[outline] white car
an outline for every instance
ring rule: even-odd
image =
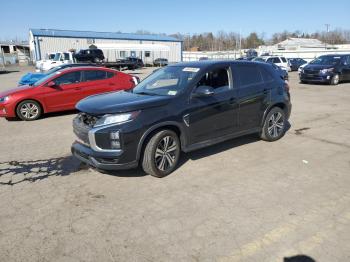
[[[49,61],[45,61],[41,64],[40,69],[40,71],[47,71],[55,67],[63,64],[67,64],[74,63],[74,59],[73,54],[72,52],[58,52],[60,53],[56,53],[54,59]]]
[[[286,58],[282,56],[269,56],[271,57],[266,57],[266,61],[267,63],[271,63],[275,64],[284,70],[287,70],[285,71],[290,72],[291,70],[290,66]]]
[[[55,57],[56,53],[47,53],[45,57],[45,59],[36,61],[35,65],[36,69],[36,71],[40,71],[40,69],[43,63],[47,61],[53,61],[54,57]]]

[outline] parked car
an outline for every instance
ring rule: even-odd
[[[77,138],[71,148],[73,155],[83,162],[102,170],[115,170],[132,168],[141,165],[146,173],[158,177],[163,177],[171,173],[176,168],[181,151],[187,152],[240,136],[257,132],[263,140],[274,141],[279,139],[284,135],[291,110],[290,96],[288,84],[283,80],[269,64],[240,61],[200,61],[170,65],[157,70],[129,92],[116,92],[89,97],[80,101],[76,107],[80,112],[73,122],[73,128]]]
[[[317,58],[306,65],[302,70],[300,74],[300,80],[302,83],[311,82],[316,82],[327,83],[332,85],[336,85],[340,82],[345,81],[350,81],[350,54],[343,54],[335,55],[324,55]]]
[[[303,59],[299,58],[291,58],[293,59],[288,59],[289,64],[291,69],[291,71],[298,71],[299,67],[307,63],[307,61]]]
[[[75,52],[74,57],[77,61],[82,62],[88,62],[97,63],[102,62],[105,58],[102,50],[100,49],[80,49],[76,54]]]
[[[273,63],[285,70],[289,72],[291,71],[291,69],[286,58],[281,56],[269,56],[271,57],[266,57],[266,62],[269,63]]]
[[[131,69],[136,69],[144,67],[144,63],[142,59],[134,57],[127,57],[125,60],[128,65],[128,69],[133,70]]]
[[[53,61],[53,60],[55,57],[56,53],[47,53],[45,57],[45,59],[36,61],[35,63],[35,67],[37,71],[40,71],[40,69],[43,63],[47,61]]]
[[[32,73],[30,72],[26,74],[20,79],[19,84],[20,85],[31,85],[42,78],[59,70],[61,70],[67,68],[85,66],[94,66],[93,64],[89,64],[78,63],[74,64],[63,64],[53,68],[46,72],[38,73]]]
[[[168,60],[164,58],[158,58],[154,60],[153,63],[154,66],[167,66],[168,64]]]
[[[287,70],[283,69],[280,67],[274,64],[271,64],[271,65],[277,72],[281,77],[281,78],[285,80],[289,80],[289,75]]]
[[[40,71],[43,72],[43,71],[47,71],[55,67],[59,66],[63,64],[69,64],[74,63],[74,59],[73,54],[72,52],[58,52],[60,53],[56,53],[54,59],[49,61],[49,60],[42,63],[40,67]]]
[[[75,109],[75,106],[78,101],[88,96],[101,93],[119,90],[126,90],[134,87],[136,82],[138,82],[136,78],[132,76],[115,70],[99,67],[75,67],[60,70],[46,76],[36,82],[32,86],[26,85],[22,86],[0,93],[0,117],[13,118],[17,117],[23,120],[29,121],[38,119],[44,113],[55,112]]]

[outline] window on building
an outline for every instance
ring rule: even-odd
[[[126,51],[120,51],[120,56],[121,58],[125,58],[126,56]]]
[[[145,57],[150,57],[151,53],[150,51],[145,51]]]

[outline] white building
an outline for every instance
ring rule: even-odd
[[[182,41],[172,37],[159,35],[150,35],[121,33],[105,32],[79,31],[47,29],[30,29],[29,34],[29,42],[31,55],[34,61],[44,59],[47,53],[56,52],[60,52],[72,50],[86,49],[93,45],[103,50],[106,60],[110,62],[127,57],[137,57],[143,59],[145,64],[152,64],[155,58],[166,58],[170,63],[174,63],[182,61]]]

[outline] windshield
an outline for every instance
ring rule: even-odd
[[[321,65],[335,65],[340,63],[341,57],[339,56],[322,56],[316,59],[311,62],[310,63],[310,64]]]
[[[186,88],[188,84],[200,70],[199,68],[176,66],[162,68],[156,71],[144,80],[133,89],[133,93],[140,94],[151,95],[174,96],[182,92]]]
[[[60,66],[56,67],[55,67],[46,72],[45,75],[48,75],[53,73],[63,68]]]
[[[55,55],[56,54],[47,54],[45,58],[47,59],[45,60],[50,60],[54,59]]]
[[[61,56],[61,53],[56,53],[54,59],[52,60],[56,61],[59,61]]]
[[[265,59],[260,57],[257,57],[252,60],[252,61],[265,62]]]
[[[38,86],[44,83],[54,75],[52,74],[59,74],[62,72],[58,71],[51,74],[48,74],[44,77],[40,79],[36,82],[32,85],[34,86]]]

